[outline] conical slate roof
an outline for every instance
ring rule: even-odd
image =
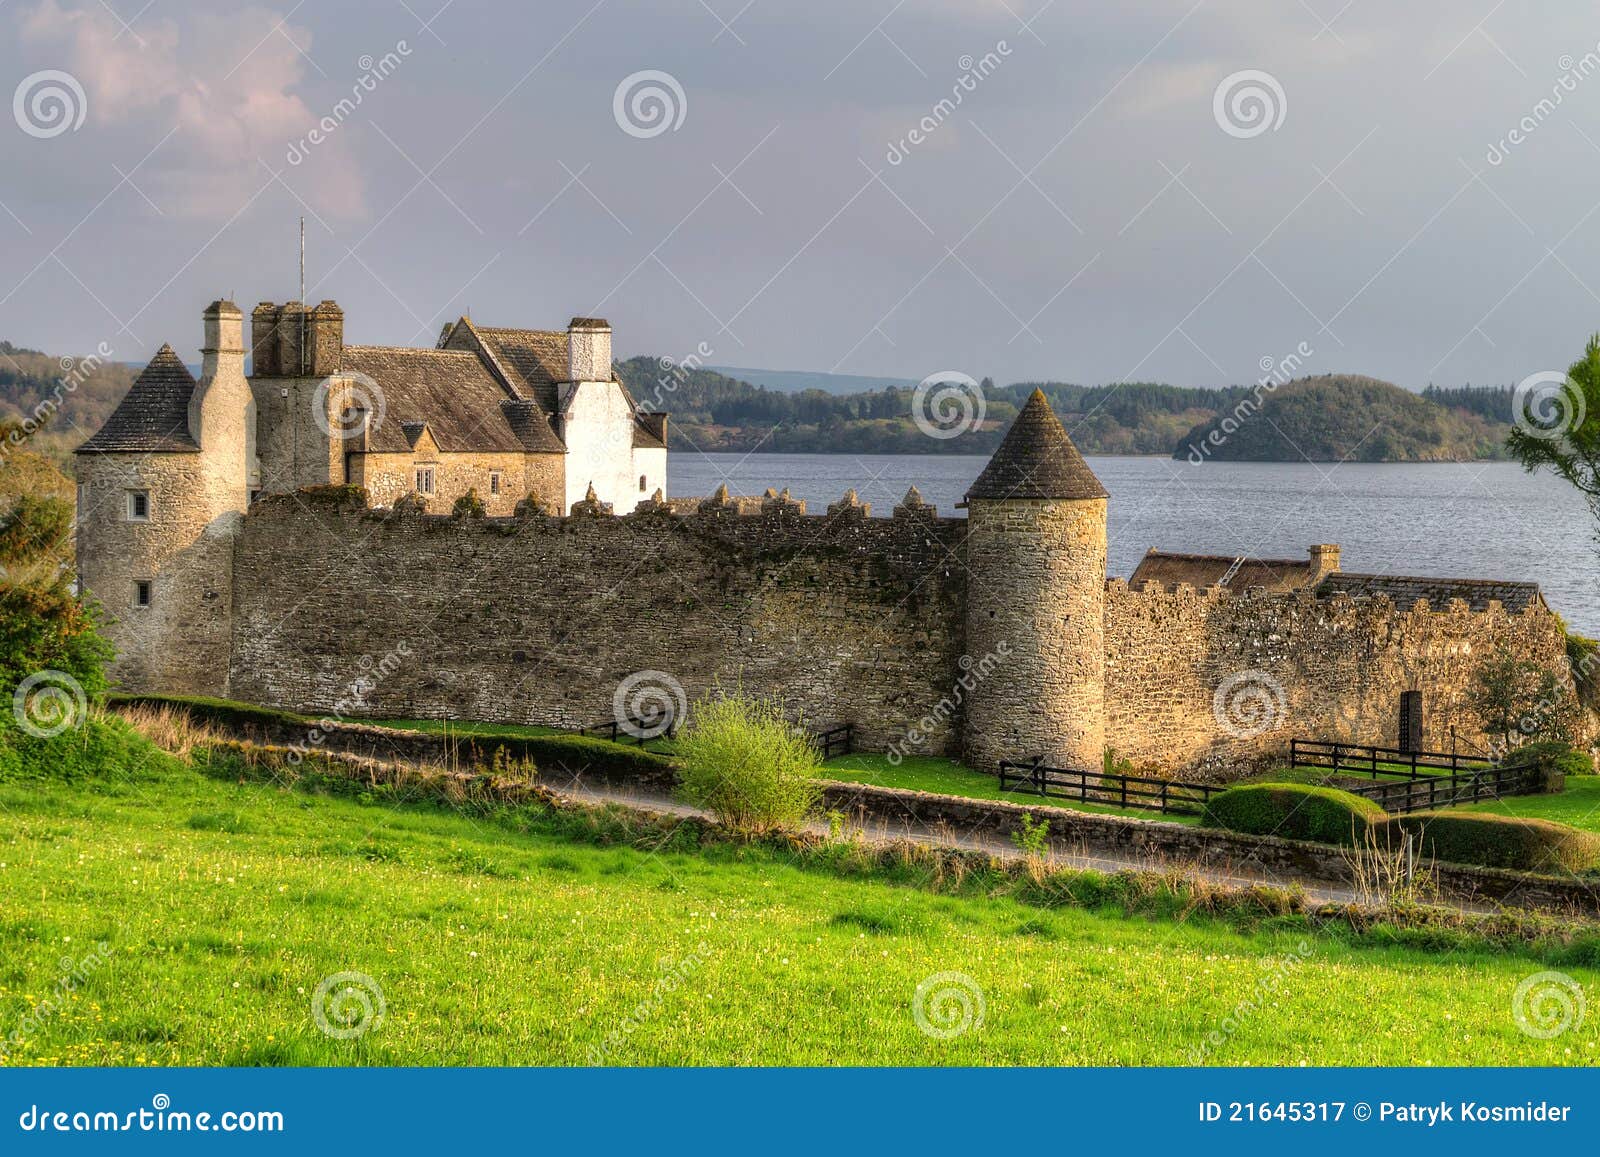
[[[196,383],[186,366],[170,346],[164,344],[144,369],[111,415],[97,432],[77,449],[77,453],[153,452],[197,452],[200,448],[191,436],[188,425],[188,408]]]
[[[984,470],[965,495],[969,499],[1090,499],[1107,497],[1107,492],[1081,456],[1040,390],[1034,391]]]

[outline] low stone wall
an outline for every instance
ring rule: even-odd
[[[1353,883],[1349,868],[1337,847],[1158,821],[1082,812],[1063,808],[976,800],[857,784],[829,783],[824,787],[824,806],[858,820],[893,826],[937,827],[944,824],[958,833],[985,833],[1007,837],[1020,830],[1023,816],[1049,823],[1051,845],[1058,851],[1117,851],[1145,858],[1152,865],[1191,863],[1218,869],[1261,869],[1342,884]],[[1600,916],[1600,879],[1561,878],[1504,870],[1438,863],[1432,870],[1441,892],[1455,900]]]

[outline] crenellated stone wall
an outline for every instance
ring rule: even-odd
[[[615,692],[631,675],[692,700],[718,683],[777,696],[790,712],[815,722],[854,721],[860,748],[997,760],[1046,753],[1068,765],[1098,767],[1098,750],[1081,741],[1066,760],[1058,748],[1101,709],[1104,743],[1140,767],[1222,780],[1282,754],[1292,736],[1394,745],[1401,691],[1422,691],[1427,748],[1481,750],[1484,736],[1466,701],[1482,661],[1503,647],[1564,671],[1564,636],[1559,620],[1539,605],[1511,615],[1496,602],[1475,613],[1464,604],[1396,606],[1387,599],[1220,591],[1100,580],[1102,600],[1049,601],[1036,588],[1045,578],[1073,593],[1096,567],[1094,509],[1041,536],[1035,517],[1018,522],[1029,549],[909,499],[890,519],[872,519],[852,494],[820,516],[785,498],[651,501],[621,518],[579,506],[574,515],[464,519],[364,506],[353,487],[265,497],[252,506],[235,550],[230,696],[301,711],[384,717],[423,716],[579,727],[613,719]],[[1103,652],[1084,645],[1103,631]]]
[[[613,719],[613,696],[623,679],[642,671],[651,685],[679,684],[690,701],[718,683],[773,695],[814,722],[854,721],[861,746],[880,750],[902,742],[932,705],[947,697],[961,674],[965,569],[954,554],[966,525],[921,506],[903,507],[891,519],[871,519],[863,506],[841,502],[823,516],[806,515],[802,504],[769,499],[755,515],[713,498],[686,517],[654,503],[623,517],[584,514],[467,520],[351,505],[349,489],[261,498],[252,508],[237,552],[231,696],[312,713],[330,709],[359,687],[362,712],[374,716],[446,717],[574,727]],[[908,750],[955,753],[959,716],[926,729]]]
[[[1426,749],[1480,751],[1484,742],[1479,723],[1466,701],[1482,660],[1504,647],[1554,670],[1565,669],[1565,639],[1558,618],[1538,606],[1510,615],[1495,601],[1479,613],[1459,599],[1439,608],[1422,601],[1400,608],[1386,598],[1314,597],[1309,591],[1274,595],[1147,583],[1137,591],[1114,579],[1106,589],[1106,743],[1137,764],[1216,771],[1221,777],[1287,748],[1291,736],[1396,746],[1400,692],[1422,691]]]

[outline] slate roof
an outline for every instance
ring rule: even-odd
[[[361,373],[375,381],[383,393],[384,420],[372,423],[367,448],[374,452],[409,452],[412,446],[405,427],[425,424],[442,452],[561,452],[564,448],[544,419],[509,397],[500,382],[477,354],[470,351],[346,345],[343,350],[343,370]]]
[[[555,384],[568,379],[568,335],[563,331],[545,331],[473,326],[473,330],[512,379],[513,386],[524,396],[533,398],[549,413],[558,412],[559,400]]]
[[[1296,590],[1306,585],[1312,575],[1310,559],[1244,559],[1240,562],[1237,557],[1163,552],[1151,549],[1141,561],[1129,580],[1129,586],[1137,589],[1142,582],[1154,581],[1167,585],[1186,582],[1198,589],[1221,585],[1233,590],[1245,590],[1260,586],[1270,591]],[[1238,570],[1230,575],[1236,563],[1240,563]]]
[[[969,499],[1087,499],[1108,497],[1106,491],[1083,459],[1040,390],[1035,390],[1010,428],[999,448],[965,496]]]
[[[1442,609],[1450,599],[1459,598],[1465,600],[1473,611],[1484,611],[1491,599],[1499,600],[1507,612],[1519,612],[1531,605],[1545,606],[1541,590],[1536,583],[1477,579],[1457,579],[1339,572],[1328,576],[1317,588],[1318,597],[1326,597],[1341,591],[1355,597],[1384,595],[1392,599],[1397,607],[1406,608],[1419,599],[1427,599],[1433,609]]]
[[[198,452],[200,448],[191,436],[188,425],[188,407],[197,382],[170,345],[164,344],[144,369],[108,419],[94,435],[76,449],[76,453],[151,452]]]

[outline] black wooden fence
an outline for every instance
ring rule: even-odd
[[[1413,780],[1445,773],[1451,776],[1492,768],[1492,762],[1485,757],[1468,754],[1415,751],[1366,745],[1298,739],[1291,739],[1291,767],[1318,769],[1344,774],[1364,774],[1376,779],[1381,775],[1407,775]]]
[[[1116,807],[1157,811],[1169,814],[1200,815],[1210,797],[1225,789],[1217,786],[1109,773],[1057,768],[1044,765],[1042,756],[1023,761],[1001,761],[999,768],[1000,787],[1003,792],[1018,792]]]
[[[1525,767],[1501,767],[1493,765],[1455,775],[1423,775],[1413,779],[1387,781],[1353,787],[1347,790],[1372,800],[1390,814],[1403,814],[1496,799],[1506,796],[1536,794],[1543,790],[1543,778],[1536,769]]]
[[[619,743],[642,745],[651,740],[659,738],[671,739],[676,736],[677,720],[674,713],[669,710],[648,719],[636,716],[623,721],[611,720],[580,729],[578,734],[606,739]]]
[[[845,723],[809,733],[824,760],[835,756],[849,754],[853,749],[853,723]]]

